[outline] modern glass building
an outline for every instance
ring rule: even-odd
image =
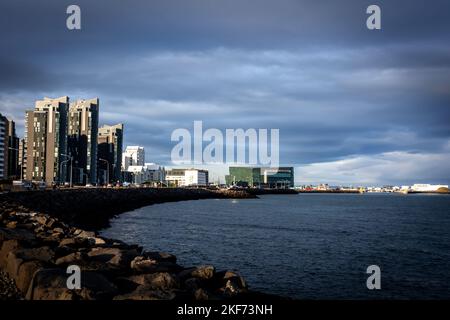
[[[294,168],[292,167],[268,168],[254,167],[229,167],[229,175],[226,175],[226,184],[231,186],[233,185],[245,187],[254,187],[277,188],[290,188],[294,187]]]
[[[249,167],[229,167],[229,174],[225,177],[227,185],[233,185],[245,187],[249,186],[250,187],[256,187],[260,186],[263,182],[261,178],[261,168]]]

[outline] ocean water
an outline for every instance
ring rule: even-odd
[[[299,299],[450,299],[450,195],[354,194],[301,194],[296,195],[265,195],[259,199],[237,200],[201,200],[159,204],[146,207],[121,215],[111,223],[111,227],[103,231],[103,235],[142,245],[147,250],[165,251],[176,254],[181,265],[213,264],[219,269],[238,269],[253,289]],[[368,276],[366,272],[368,265],[378,265],[381,270],[381,290],[368,290],[366,286]]]

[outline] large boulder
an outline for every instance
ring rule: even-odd
[[[5,240],[1,246],[0,253],[0,268],[2,268],[2,269],[6,268],[7,262],[7,257],[9,253],[10,252],[18,248],[20,248],[20,241],[18,240],[7,240],[6,242]]]
[[[26,299],[33,300],[91,300],[110,299],[118,293],[116,286],[111,283],[101,274],[87,271],[81,273],[81,289],[67,289],[67,280],[70,275],[66,273],[63,269],[41,269],[36,272],[27,292]]]
[[[81,274],[81,290],[76,290],[77,293],[80,299],[85,300],[96,300],[111,299],[119,293],[117,287],[106,278],[106,277],[99,273],[87,271],[83,271]]]
[[[105,263],[109,265],[120,267],[129,267],[131,262],[139,253],[137,250],[133,249],[130,250],[117,248],[112,248],[96,247],[89,251],[87,255],[91,261]]]
[[[28,241],[35,240],[35,236],[31,231],[23,229],[16,229],[0,228],[0,244],[5,241],[8,240],[19,240]]]
[[[162,252],[147,252],[147,251],[143,253],[143,257],[147,258],[148,259],[159,261],[170,262],[175,264],[177,261],[177,260],[176,256],[168,253]]]
[[[165,290],[169,289],[178,288],[179,284],[177,280],[170,274],[166,272],[160,272],[158,273],[144,274],[131,276],[127,278],[138,285],[142,285],[152,289],[160,289]]]
[[[142,273],[165,272],[169,272],[176,273],[182,270],[182,267],[173,262],[166,260],[157,260],[146,258],[142,256],[139,256],[134,258],[131,262],[131,267],[135,272]]]
[[[95,239],[93,238],[89,238],[76,237],[72,238],[66,238],[62,239],[59,243],[60,248],[61,247],[65,246],[75,248],[85,248],[90,247],[95,244]]]
[[[49,263],[54,257],[54,252],[48,247],[41,247],[39,248],[25,248],[13,250],[9,252],[6,258],[6,271],[10,277],[16,280],[18,279],[20,266],[26,261],[39,261],[43,263]]]
[[[203,266],[199,266],[191,268],[186,269],[182,271],[178,274],[178,277],[183,280],[190,278],[197,278],[206,280],[211,279],[214,277],[215,271],[215,267],[210,265],[201,265]]]
[[[83,264],[86,259],[86,254],[85,254],[82,252],[74,252],[64,256],[57,259],[56,258],[55,264],[59,266],[60,265],[70,265],[74,264],[76,265]]]
[[[247,284],[244,278],[236,271],[231,271],[229,270],[224,272],[223,279],[225,283],[225,284],[229,281],[231,280],[232,282],[236,283],[239,288],[243,289],[247,288]]]
[[[29,286],[26,296],[26,300],[73,300],[77,299],[77,295],[75,290],[71,290],[67,288],[67,280],[68,276],[63,269],[41,269],[36,272]]]
[[[27,292],[31,282],[36,272],[42,269],[43,267],[43,263],[39,261],[27,261],[20,264],[17,275],[14,280],[15,280],[16,285],[21,292],[25,295]]]

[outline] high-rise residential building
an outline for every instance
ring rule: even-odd
[[[67,164],[69,159],[67,152],[67,118],[69,106],[69,97],[65,96],[56,99],[46,98],[36,101],[34,110],[26,111],[26,130],[25,134],[26,148],[26,177],[28,180],[41,181],[45,181],[48,185],[59,182],[65,182]]]
[[[8,119],[4,116],[0,114],[0,179],[15,179],[19,176],[18,163],[18,153],[19,145],[15,130],[15,125],[14,121]]]
[[[122,155],[122,167],[123,171],[127,171],[129,166],[144,166],[145,162],[145,152],[144,147],[136,146],[127,146],[125,150]]]
[[[7,174],[8,170],[7,168],[8,160],[7,162],[8,156],[8,138],[7,134],[8,120],[7,118],[0,114],[0,180],[7,179]]]
[[[19,139],[16,134],[15,126],[15,122],[9,119],[8,124],[7,132],[8,140],[8,155],[7,172],[8,178],[13,179],[17,179],[20,175],[20,171],[18,162],[19,154]]]
[[[87,100],[80,100],[70,103],[68,119],[68,154],[73,157],[72,170],[72,178],[74,184],[85,184],[89,183],[94,184],[97,182],[97,150],[98,142],[97,138],[98,134],[99,102],[98,98]]]
[[[99,128],[98,133],[98,180],[102,185],[103,183],[116,182],[121,180],[123,137],[123,132],[124,128],[123,124],[112,125],[114,126],[105,125]]]
[[[20,172],[19,174],[21,179],[26,179],[26,158],[27,160],[26,153],[26,140],[24,139],[20,139],[19,146],[18,163],[19,169],[20,167]]]

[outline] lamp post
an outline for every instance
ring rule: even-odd
[[[106,180],[107,180],[106,185],[110,184],[109,183],[109,161],[101,158],[98,159],[101,161],[102,161],[106,162],[107,166],[106,173],[107,171]]]
[[[72,181],[72,175],[73,167],[72,169],[73,163],[73,157],[70,155],[65,154],[61,154],[61,155],[66,157],[70,159],[65,160],[61,162],[60,171],[60,176],[62,172],[62,164],[68,162],[69,160],[71,164],[70,169],[70,187],[72,187],[73,186]],[[64,181],[65,183],[65,178]]]
[[[71,160],[69,159],[65,160],[60,163],[60,176],[59,180],[60,184],[63,183],[65,183],[65,177],[63,182],[62,180],[62,168],[63,164],[68,162],[69,161]]]

